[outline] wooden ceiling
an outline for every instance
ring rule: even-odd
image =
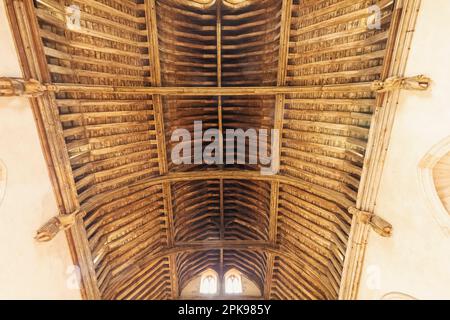
[[[85,256],[100,299],[176,299],[187,283],[209,267],[222,275],[231,268],[237,269],[260,288],[265,299],[337,299],[352,217],[347,208],[355,206],[373,113],[377,105],[376,94],[365,84],[384,78],[395,0],[136,0],[47,0],[27,1],[7,0],[8,8],[30,18],[30,22],[17,21],[19,29],[37,37],[35,55],[42,74],[36,76],[47,83],[76,84],[76,89],[56,92],[49,103],[55,106],[72,178],[74,199],[85,213],[82,223],[89,249]],[[280,146],[280,173],[273,176],[261,176],[256,165],[174,165],[170,160],[172,132],[179,127],[193,130],[194,120],[202,120],[204,128],[278,129],[282,132]],[[196,94],[150,94],[138,89],[144,87],[194,87]],[[68,29],[64,7],[76,4],[81,10],[81,29]],[[255,93],[221,95],[202,92],[202,88],[255,87]],[[368,29],[369,7],[375,3],[381,8],[381,29]],[[258,88],[286,87],[304,88],[280,93],[268,89],[259,94]],[[127,87],[127,91],[100,89]],[[102,86],[88,91],[91,85]]]

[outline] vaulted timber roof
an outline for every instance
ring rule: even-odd
[[[109,299],[176,299],[189,281],[211,267],[221,275],[231,268],[237,269],[258,286],[266,299],[336,299],[338,294],[352,217],[347,208],[355,205],[372,117],[377,104],[376,96],[367,84],[384,77],[395,0],[144,0],[46,0],[30,1],[6,0],[17,37],[34,36],[34,49],[23,48],[20,54],[30,76],[51,84],[74,84],[73,89],[60,90],[44,101],[58,115],[61,140],[64,144],[71,176],[64,192],[73,193],[73,203],[84,211],[81,237],[85,234],[90,276],[95,283],[98,297]],[[172,131],[179,128],[192,129],[195,120],[202,120],[204,128],[278,129],[282,131],[280,146],[280,172],[273,176],[262,176],[257,165],[174,165],[170,160]],[[76,4],[81,10],[81,28],[67,28],[65,9]],[[249,94],[210,94],[201,87],[253,87]],[[188,94],[148,94],[142,87],[192,87]],[[381,8],[381,29],[368,29],[369,7],[375,3]],[[295,92],[271,93],[269,87],[303,87]],[[33,69],[31,60],[40,67]]]

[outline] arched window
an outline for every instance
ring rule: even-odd
[[[238,271],[231,270],[226,274],[225,279],[225,293],[228,294],[241,294],[243,290],[242,289],[242,283],[241,276]]]
[[[425,195],[432,214],[446,235],[450,235],[450,137],[448,137],[437,145],[426,154],[420,163],[419,172],[420,185]]]
[[[200,289],[200,293],[203,294],[216,294],[217,292],[217,276],[214,272],[210,271],[208,271],[203,274],[201,278]]]
[[[386,294],[380,299],[383,300],[417,300],[417,299],[409,295],[403,293],[397,292],[392,292],[387,294]]]

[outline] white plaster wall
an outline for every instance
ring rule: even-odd
[[[401,98],[383,175],[375,213],[387,219],[394,227],[393,238],[382,238],[372,231],[369,238],[359,295],[359,299],[379,299],[391,292],[401,292],[419,299],[450,299],[450,237],[444,233],[435,219],[424,195],[421,190],[418,177],[418,164],[432,147],[450,135],[450,44],[448,36],[450,32],[450,0],[423,0],[407,68],[407,75],[425,74],[434,80],[431,92],[423,93],[403,92]]]
[[[37,229],[50,218],[58,213],[57,206],[48,174],[31,108],[26,98],[0,98],[0,159],[4,164],[7,170],[7,179],[4,199],[0,203],[0,299],[80,299],[80,291],[73,286],[74,278],[69,269],[72,263],[67,242],[64,234],[59,234],[52,242],[44,244],[37,243],[33,238]],[[4,8],[4,2],[0,0],[0,76],[13,76],[20,77],[21,73],[15,48]]]

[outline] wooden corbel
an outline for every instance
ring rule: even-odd
[[[34,79],[28,80],[17,78],[0,77],[0,97],[24,96],[29,97],[36,97],[41,95],[47,90],[46,86],[41,84],[41,83]]]
[[[72,227],[75,223],[77,218],[83,215],[83,211],[77,211],[67,215],[60,215],[51,219],[38,230],[35,239],[39,242],[48,242],[52,240],[61,230],[66,230]]]
[[[348,209],[349,213],[357,217],[359,222],[365,224],[369,224],[373,230],[383,237],[391,237],[392,235],[393,226],[388,222],[376,215],[369,212],[362,211],[354,207]]]
[[[407,77],[401,77],[397,76],[389,78],[384,81],[374,81],[372,84],[372,90],[378,93],[381,93],[396,90],[403,90],[424,91],[429,88],[431,83],[431,79],[423,75],[417,75],[419,76]]]

